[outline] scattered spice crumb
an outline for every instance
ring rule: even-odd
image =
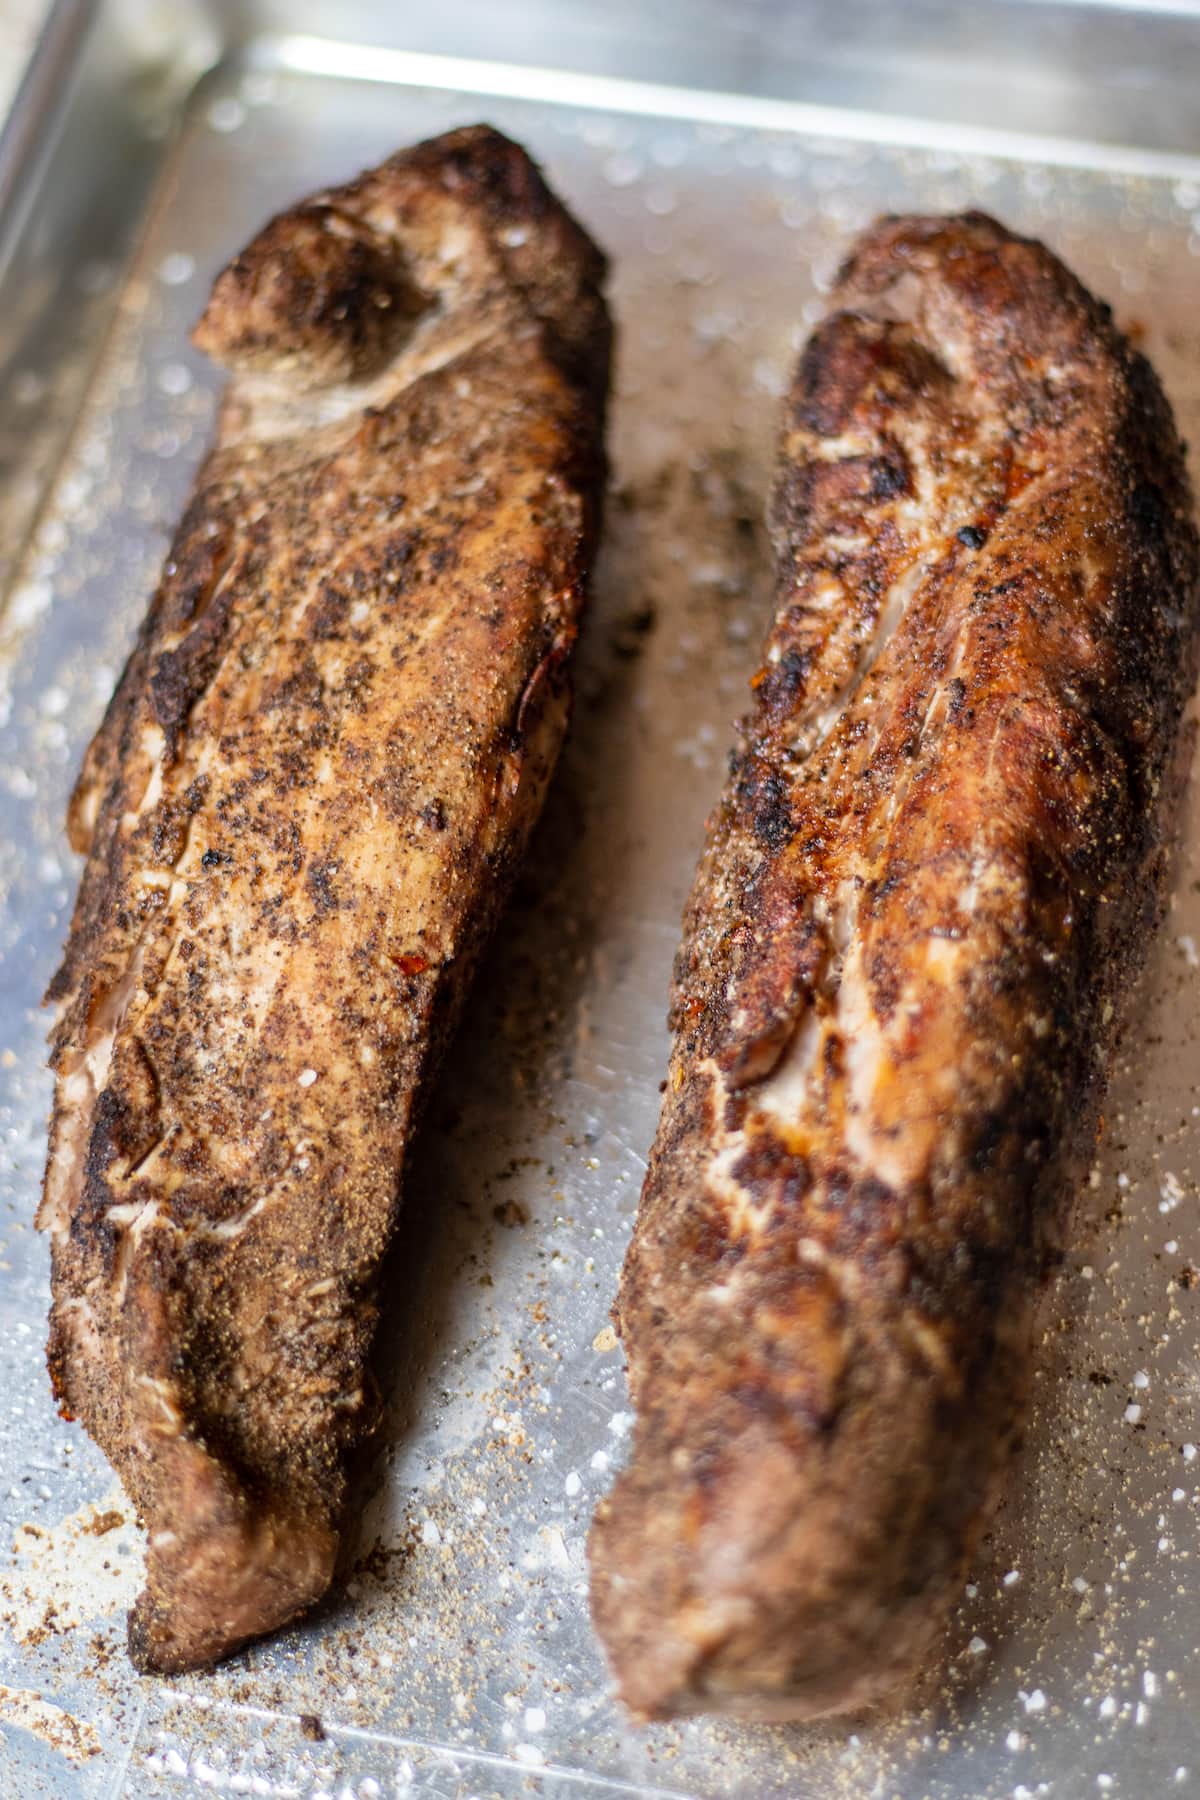
[[[80,1528],[85,1532],[98,1538],[125,1524],[124,1515],[119,1510],[111,1509],[93,1515],[93,1519]]]

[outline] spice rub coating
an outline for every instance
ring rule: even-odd
[[[423,1093],[545,793],[569,714],[568,668],[599,524],[611,328],[600,289],[605,261],[518,146],[483,127],[426,142],[274,219],[218,278],[194,341],[231,371],[216,435],[122,680],[87,757],[69,812],[70,841],[87,859],[64,962],[52,985],[56,1095],[41,1225],[52,1237],[53,1289],[49,1362],[57,1393],[112,1459],[148,1531],[147,1585],[130,1618],[130,1651],[141,1668],[171,1672],[205,1665],[312,1605],[332,1578],[348,1454],[371,1420],[366,1366],[378,1309],[377,1278],[396,1215],[399,1177]]]
[[[796,371],[786,409],[771,516],[777,563],[777,615],[688,907],[673,991],[671,1075],[616,1308],[638,1417],[630,1465],[598,1512],[591,1539],[592,1609],[627,1704],[644,1717],[709,1711],[762,1719],[801,1719],[867,1705],[913,1675],[930,1651],[990,1509],[1022,1417],[1038,1283],[1067,1225],[1072,1185],[1091,1143],[1120,998],[1156,920],[1182,770],[1180,718],[1197,674],[1198,547],[1182,450],[1158,379],[1097,302],[1048,250],[974,214],[882,219],[859,240]]]

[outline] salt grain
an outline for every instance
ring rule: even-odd
[[[235,98],[224,98],[214,102],[209,108],[207,116],[210,127],[215,131],[222,133],[230,133],[237,130],[246,120],[246,108]]]
[[[191,278],[195,270],[194,257],[184,252],[172,252],[163,259],[158,268],[158,278],[165,286],[180,286]]]
[[[1168,1213],[1176,1208],[1184,1197],[1183,1189],[1178,1178],[1173,1172],[1166,1171],[1160,1189],[1161,1198],[1159,1206],[1160,1213]]]
[[[181,396],[189,391],[193,383],[190,370],[181,362],[170,362],[163,365],[157,373],[157,383],[162,392],[173,397]]]
[[[317,1071],[312,1068],[307,1068],[302,1071],[298,1077],[298,1085],[304,1088],[309,1088],[317,1081]]]

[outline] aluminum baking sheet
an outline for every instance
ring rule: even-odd
[[[689,1724],[632,1731],[615,1708],[586,1612],[584,1534],[624,1452],[632,1418],[608,1311],[652,1136],[666,1055],[665,994],[681,905],[770,603],[762,514],[779,393],[850,235],[882,209],[984,207],[1051,242],[1143,340],[1165,379],[1186,434],[1200,444],[1200,170],[1131,174],[690,119],[541,99],[441,91],[312,71],[313,47],[294,43],[222,63],[197,89],[160,177],[135,261],[117,283],[114,322],[7,608],[8,652],[0,668],[0,1412],[0,1794],[18,1796],[264,1795],[581,1800],[624,1794],[714,1800],[1200,1794],[1200,1520],[1199,1187],[1200,818],[1193,788],[1176,890],[1111,1094],[1102,1156],[1082,1195],[1076,1244],[1049,1296],[1029,1440],[926,1687],[905,1711],[810,1730]],[[613,258],[611,294],[620,329],[608,528],[579,671],[576,724],[521,886],[480,982],[409,1175],[406,1223],[388,1274],[380,1371],[390,1405],[364,1485],[345,1582],[318,1615],[201,1678],[140,1680],[123,1655],[124,1609],[139,1585],[139,1533],[107,1465],[79,1429],[57,1420],[42,1365],[48,1259],[32,1230],[49,1098],[38,997],[57,959],[78,872],[60,831],[67,788],[125,654],[211,426],[217,377],[185,340],[215,269],[277,205],[374,162],[400,144],[484,116],[525,142]]]

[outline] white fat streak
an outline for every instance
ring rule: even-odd
[[[214,1224],[192,1223],[185,1231],[163,1208],[158,1198],[135,1202],[122,1202],[109,1207],[105,1215],[108,1222],[123,1231],[115,1263],[114,1306],[119,1309],[125,1300],[130,1270],[140,1239],[154,1226],[181,1233],[192,1239],[201,1238],[222,1242],[234,1241],[266,1207],[272,1196],[262,1195],[235,1216]]]
[[[39,1215],[39,1225],[57,1239],[67,1235],[83,1181],[85,1142],[95,1100],[109,1073],[117,1034],[130,1005],[141,974],[143,954],[141,943],[136,947],[125,975],[106,995],[89,1026],[89,1040],[82,1053],[77,1053],[60,1079],[53,1151],[47,1174],[44,1203]]]
[[[162,1378],[143,1374],[136,1377],[136,1384],[147,1397],[151,1405],[157,1408],[161,1416],[159,1423],[167,1426],[173,1435],[182,1431],[183,1418],[176,1402],[176,1389],[174,1384]]]
[[[776,1069],[754,1089],[754,1108],[791,1128],[801,1123],[811,1106],[826,1042],[835,1032],[842,1044],[842,1062],[847,1088],[845,1132],[846,1147],[855,1159],[874,1170],[884,1181],[902,1179],[903,1162],[873,1130],[874,1094],[887,1057],[886,1039],[873,1010],[858,943],[846,952],[833,1011],[823,1017],[809,1011]]]
[[[86,791],[79,808],[79,820],[84,832],[89,840],[93,836],[99,815],[99,811],[104,792],[103,784],[97,782],[92,784]]]
[[[887,1142],[872,1131],[875,1091],[887,1059],[887,1046],[871,1000],[863,964],[861,941],[855,941],[847,951],[837,998],[837,1022],[843,1045],[843,1064],[847,1085],[845,1138],[849,1153],[883,1180],[898,1184],[904,1177],[904,1160],[889,1149]]]
[[[94,1095],[107,1078],[112,1059],[116,1037],[132,1002],[141,974],[144,956],[143,946],[139,942],[134,951],[125,974],[105,997],[89,1026],[92,1036],[82,1060],[81,1069],[90,1082]]]
[[[136,994],[144,961],[144,945],[140,939],[133,948],[127,971],[102,1002],[89,1024],[86,1044],[59,1081],[54,1149],[47,1175],[45,1202],[38,1221],[54,1237],[62,1238],[69,1229],[82,1186],[86,1137],[96,1099],[108,1077],[118,1034]],[[165,736],[160,726],[151,723],[143,728],[139,750],[153,765],[136,810],[125,814],[122,823],[127,833],[160,801],[163,785]],[[137,878],[141,886],[168,887],[168,905],[173,909],[186,889],[166,871],[143,870]]]
[[[156,806],[161,798],[164,778],[163,752],[165,745],[165,734],[157,722],[143,726],[138,751],[151,765],[146,785],[136,807],[122,814],[122,825],[127,834],[135,827],[140,818]]]
[[[39,1221],[53,1236],[63,1237],[69,1230],[82,1183],[86,1136],[97,1097],[108,1079],[118,1035],[135,997],[144,962],[144,942],[136,943],[126,973],[105,998],[90,1022],[88,1045],[60,1080],[58,1125],[46,1185],[46,1202]],[[157,1223],[174,1228],[174,1221],[161,1211],[157,1201],[120,1203],[107,1209],[107,1219],[125,1232],[116,1263],[115,1301],[118,1306],[124,1301],[132,1259],[140,1236]],[[141,749],[155,763],[136,812],[126,814],[122,823],[128,831],[162,796],[165,740],[161,729],[154,724],[143,731]],[[264,1016],[282,972],[278,959],[261,966],[249,991],[244,981],[230,982],[230,997],[256,1008]],[[190,891],[191,882],[169,869],[147,868],[133,878],[139,885],[165,891],[167,913],[176,913]],[[267,1202],[264,1196],[233,1219],[203,1229],[202,1234],[221,1240],[236,1239]],[[203,744],[193,772],[201,772],[212,756],[211,744]],[[161,1146],[156,1145],[144,1162],[152,1160]],[[96,1321],[88,1308],[93,1334]],[[175,958],[173,946],[167,964]]]
[[[253,1219],[265,1209],[269,1197],[264,1195],[257,1199],[240,1213],[229,1219],[216,1224],[202,1228],[202,1235],[220,1241],[229,1241],[241,1235]]]
[[[81,1070],[60,1078],[58,1114],[54,1125],[50,1156],[45,1177],[44,1196],[37,1215],[38,1225],[53,1237],[62,1237],[68,1230],[82,1171],[83,1142],[90,1099],[90,1085],[85,1072]]]
[[[774,1071],[754,1090],[756,1109],[774,1116],[786,1125],[795,1125],[803,1115],[810,1083],[820,1063],[828,1030],[837,1026],[837,1013],[823,1016],[810,1005]],[[841,884],[831,899],[819,894],[812,903],[814,916],[827,932],[833,953],[835,969],[844,957],[851,940],[858,909],[858,887],[851,878]]]
[[[152,1223],[158,1207],[158,1202],[153,1200],[138,1202],[125,1202],[112,1205],[107,1209],[106,1218],[111,1225],[130,1229],[131,1235],[139,1228],[144,1229],[147,1221]]]
[[[85,1294],[56,1302],[55,1311],[59,1326],[73,1335],[81,1360],[91,1362],[99,1362],[107,1352],[100,1335],[95,1309],[89,1292]]]
[[[714,1148],[705,1173],[705,1184],[709,1191],[725,1208],[734,1232],[750,1236],[757,1236],[768,1223],[772,1209],[771,1201],[759,1206],[749,1199],[743,1187],[734,1179],[733,1169],[746,1148],[747,1140],[743,1130],[729,1130],[724,1124],[728,1092],[723,1075],[715,1060],[707,1057],[701,1065],[701,1071],[707,1074],[713,1088]]]
[[[966,940],[944,936],[930,935],[924,944],[925,960],[929,973],[935,977],[946,978],[961,960]]]
[[[829,738],[844,717],[851,698],[892,641],[928,572],[927,565],[916,559],[889,585],[869,636],[861,648],[852,673],[804,726],[800,735],[815,749]],[[830,609],[835,595],[831,594],[823,600],[822,610]],[[839,596],[843,591],[840,583],[835,583],[835,592]]]
[[[823,894],[816,895],[813,905],[814,917],[825,927],[835,957],[842,957],[850,945],[858,914],[858,886],[853,878],[849,878],[839,886],[831,900]]]
[[[238,571],[237,559],[231,557],[226,561],[209,593],[203,598],[197,611],[187,618],[177,630],[164,634],[159,648],[161,652],[169,652],[179,647],[191,635],[200,619],[208,612],[232,581]],[[165,743],[165,735],[157,724],[146,728],[143,743],[144,748],[151,733],[158,732],[159,750],[153,753],[160,756]],[[148,801],[144,798],[139,810],[146,810]],[[161,784],[154,797],[155,802],[161,793]],[[165,765],[160,761],[160,774],[165,771]]]
[[[819,1064],[826,1036],[826,1021],[811,1007],[805,1015],[776,1067],[753,1091],[756,1110],[772,1115],[785,1125],[797,1124],[803,1114],[811,1080]]]
[[[848,459],[871,457],[879,451],[877,439],[846,433],[833,437],[825,437],[806,427],[795,427],[787,434],[785,452],[789,460],[830,464]]]
[[[835,1032],[841,1042],[846,1088],[845,1145],[855,1159],[874,1170],[885,1181],[903,1178],[903,1160],[873,1129],[875,1091],[887,1059],[886,1037],[874,1010],[862,958],[861,940],[856,936],[860,890],[854,878],[847,878],[839,887],[824,917],[840,968],[832,1009],[823,1016],[809,1009],[775,1070],[753,1090],[754,1108],[791,1128],[801,1123],[812,1105],[826,1040]]]
[[[821,554],[826,557],[831,553],[838,555],[852,555],[864,553],[871,545],[873,541],[869,534],[863,531],[852,533],[830,533],[821,538]]]
[[[159,1200],[152,1199],[142,1202],[122,1202],[109,1207],[105,1215],[109,1223],[126,1231],[127,1241],[134,1242],[155,1224],[177,1231],[185,1230],[167,1213],[163,1212]],[[190,1238],[203,1237],[219,1241],[230,1241],[240,1236],[257,1216],[264,1211],[273,1195],[264,1193],[237,1214],[225,1220],[212,1224],[191,1222],[184,1233]],[[310,1295],[324,1292],[336,1285],[331,1278],[307,1290]],[[123,1296],[123,1289],[118,1295],[118,1302]]]
[[[841,1040],[847,1086],[846,1142],[851,1154],[886,1180],[900,1181],[904,1176],[903,1158],[872,1130],[875,1091],[887,1057],[886,1041],[873,1007],[863,966],[861,943],[855,940],[859,886],[852,876],[842,883],[830,907],[818,896],[813,910],[828,930],[839,966],[833,1011],[823,1016],[810,1007],[774,1071],[753,1089],[755,1108],[792,1128],[801,1122],[810,1106],[827,1036],[835,1031]],[[929,573],[943,539],[931,533],[930,520],[939,516],[936,478],[919,444],[905,445],[915,477],[915,493],[896,502],[896,519],[911,529],[915,550],[912,562],[889,586],[853,675],[806,726],[802,734],[814,747],[824,742],[841,722],[852,695],[890,644]],[[738,1142],[721,1144],[709,1165],[709,1181],[727,1201],[735,1217],[753,1225],[762,1210],[751,1207],[731,1176],[745,1142],[740,1133]],[[789,435],[788,451],[817,462],[870,453],[872,447],[851,436],[827,440],[799,429]],[[806,604],[813,610],[831,610],[845,590],[835,577],[820,575]],[[960,909],[970,916],[977,908],[986,859],[977,858],[960,897]],[[947,963],[961,956],[961,942],[939,938],[929,943],[931,959]],[[945,683],[934,686],[922,728],[927,728],[947,703]],[[961,668],[964,646],[960,637],[946,680]],[[903,797],[899,785],[891,797],[888,818],[893,818]],[[715,1301],[726,1298],[727,1285],[711,1290]]]
[[[887,588],[868,639],[861,648],[852,675],[804,727],[800,736],[815,748],[826,741],[844,716],[850,701],[890,645],[936,561],[943,551],[945,529],[931,530],[931,520],[940,519],[946,509],[938,504],[938,479],[932,469],[921,438],[902,435],[902,443],[913,479],[913,493],[897,498],[892,511],[897,524],[904,529],[913,548],[912,560]],[[830,444],[849,444],[846,454],[866,454],[854,439],[824,441]],[[831,456],[819,460],[837,460]]]
[[[732,1231],[737,1236],[757,1237],[767,1228],[774,1208],[771,1199],[757,1205],[749,1197],[744,1187],[734,1178],[733,1170],[746,1148],[747,1139],[740,1131],[712,1155],[706,1170],[706,1186],[723,1205]]]
[[[162,796],[164,777],[163,761],[161,757],[162,735],[159,731],[159,751],[137,812],[142,815],[157,806]]]
[[[860,676],[867,675],[887,648],[903,620],[913,599],[928,574],[928,568],[922,560],[915,560],[889,585],[860,664]]]
[[[122,1203],[109,1208],[106,1215],[109,1221],[123,1229],[115,1260],[114,1308],[118,1309],[124,1304],[131,1265],[141,1237],[158,1223],[161,1215],[160,1203],[156,1198],[143,1202]]]
[[[827,613],[845,604],[846,592],[844,581],[827,570],[822,570],[815,576],[804,603],[806,613]],[[774,660],[778,661],[779,651],[778,646],[771,646],[775,651]]]

